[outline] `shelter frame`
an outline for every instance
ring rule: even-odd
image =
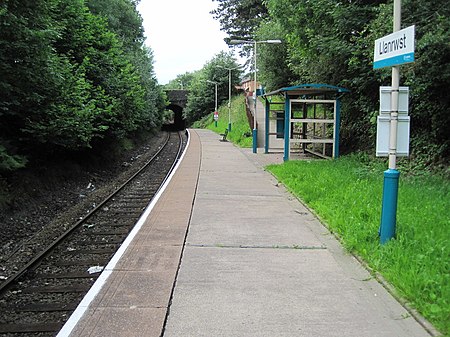
[[[284,162],[289,160],[293,145],[301,148],[304,152],[308,152],[323,158],[337,158],[339,154],[340,106],[340,99],[343,93],[348,92],[348,90],[344,88],[323,84],[305,84],[297,86],[282,88],[264,95],[266,116],[265,121],[265,153],[269,153],[270,143],[270,136],[283,137]],[[276,95],[284,100],[284,102],[276,101],[274,103],[272,97]],[[275,105],[279,106],[283,103],[283,111],[279,108],[272,110],[271,106]],[[277,131],[270,130],[275,124]],[[317,116],[320,111],[323,116]],[[280,130],[281,124],[284,127]],[[320,148],[318,152],[317,147]]]

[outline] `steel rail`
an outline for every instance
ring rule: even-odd
[[[98,205],[94,208],[84,217],[78,221],[44,249],[31,260],[0,285],[0,294],[4,293],[15,281],[33,267],[68,236],[75,230],[78,228],[97,211],[100,209],[115,196],[137,176],[153,162],[157,157],[166,147],[170,138],[170,133],[169,131],[162,147],[150,158],[148,162],[137,171],[118,188],[108,196]],[[182,139],[179,131],[178,133],[180,144],[175,162],[177,162],[182,148]],[[173,164],[163,183],[165,182],[168,177],[176,164]]]

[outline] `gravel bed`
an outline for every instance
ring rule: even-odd
[[[18,201],[20,205],[0,214],[0,282],[10,276],[32,256],[50,241],[57,237],[79,219],[85,216],[102,200],[109,195],[119,186],[143,163],[149,160],[162,145],[166,137],[165,133],[159,133],[113,162],[108,162],[101,168],[85,170],[79,169],[76,174],[72,174],[70,180],[63,177],[38,176],[39,172],[34,177],[40,181],[35,182],[41,189],[29,195],[21,196]],[[16,177],[14,181],[19,182],[21,177]],[[10,184],[14,184],[13,178]],[[31,179],[27,176],[26,180]]]

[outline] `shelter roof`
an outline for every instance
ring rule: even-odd
[[[326,84],[318,84],[312,83],[314,84],[303,84],[295,86],[288,87],[284,87],[274,91],[265,94],[262,96],[269,96],[286,93],[289,96],[315,95],[330,93],[342,93],[349,92],[349,90],[344,88]]]

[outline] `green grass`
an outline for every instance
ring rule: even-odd
[[[227,135],[227,139],[241,147],[252,147],[252,132],[249,126],[245,109],[245,97],[241,95],[232,98],[231,107],[231,121],[232,125],[231,130]],[[221,135],[228,127],[228,106],[226,104],[219,107],[219,118],[216,128],[214,122],[212,113],[201,120],[193,124],[193,127],[200,128],[207,128]]]
[[[380,219],[384,163],[363,155],[351,155],[335,161],[316,160],[306,161],[290,161],[280,165],[272,165],[267,168],[289,189],[318,214],[332,232],[336,233],[345,247],[350,251],[362,257],[373,270],[377,271],[397,289],[398,293],[446,335],[450,335],[450,219],[449,215],[450,205],[449,190],[450,184],[448,178],[423,174],[419,176],[400,176],[397,222],[397,238],[382,246],[379,244],[378,231]]]

